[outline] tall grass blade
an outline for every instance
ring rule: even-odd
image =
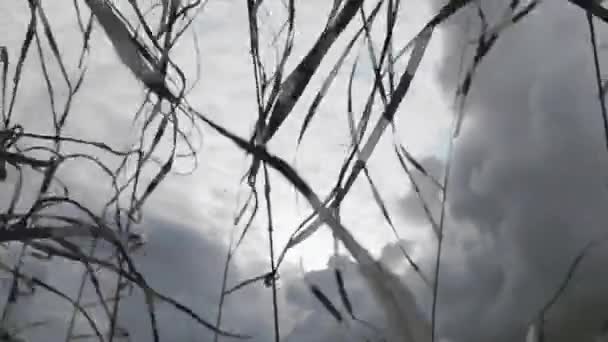
[[[177,99],[167,88],[165,82],[165,75],[162,74],[157,61],[150,60],[152,57],[148,55],[146,59],[142,53],[145,49],[132,35],[125,22],[118,17],[106,0],[85,0],[97,20],[110,40],[122,63],[130,69],[132,73],[150,89],[160,96],[165,98],[174,103]]]
[[[399,149],[401,152],[410,163],[421,173],[430,180],[436,186],[440,189],[442,189],[443,188],[440,182],[429,172],[422,165],[422,164],[415,159],[403,145],[399,145]]]
[[[317,285],[311,284],[310,289],[313,295],[322,303],[324,307],[338,322],[342,322],[343,318],[341,314],[331,301],[321,290]]]
[[[197,113],[199,117],[219,133],[229,139],[239,147],[275,169],[293,185],[304,197],[350,253],[357,262],[360,270],[367,284],[382,307],[392,336],[397,341],[426,342],[430,341],[431,335],[430,327],[418,310],[412,293],[399,280],[393,273],[377,262],[365,248],[356,241],[352,235],[339,221],[330,210],[325,207],[319,198],[293,168],[281,158],[269,154],[265,148],[251,144],[201,114]]]
[[[608,9],[607,9],[601,5],[601,1],[593,0],[569,0],[571,3],[576,5],[589,12],[603,21],[608,23]]]
[[[603,124],[604,132],[604,138],[607,150],[608,150],[608,115],[606,107],[605,98],[602,89],[601,68],[598,55],[598,52],[595,27],[591,13],[588,11],[586,17],[589,29],[594,65],[596,86],[597,86],[598,96]]]
[[[422,32],[417,39],[409,62],[405,71],[401,77],[400,81],[392,98],[386,109],[374,128],[362,150],[358,155],[359,158],[347,180],[346,184],[342,189],[342,197],[350,188],[360,173],[364,168],[365,164],[371,155],[384,131],[389,124],[397,110],[398,106],[408,90],[412,80],[415,75],[432,34],[432,30],[429,29]],[[299,238],[295,239],[299,242],[312,235],[321,225],[320,223],[309,226],[305,232],[301,233]],[[294,242],[291,247],[295,246]]]
[[[8,49],[4,46],[0,46],[0,64],[2,64],[2,73],[1,80],[2,84],[0,104],[2,108],[1,112],[3,121],[6,119],[7,108],[6,107],[6,88],[7,78],[9,63]]]
[[[280,91],[264,132],[262,141],[266,142],[270,140],[291,112],[312,77],[315,73],[330,48],[354,16],[357,10],[362,6],[363,0],[345,0],[347,1],[342,9],[335,19],[321,35],[308,53],[290,74],[281,85]]]
[[[424,198],[422,194],[421,190],[419,186],[408,167],[397,146],[395,146],[395,152],[398,158],[398,160],[402,168],[406,173],[419,202],[420,203],[431,226],[437,237],[439,237],[440,233],[439,225],[436,221],[432,212],[427,202]]]
[[[336,281],[341,299],[343,304],[347,311],[351,316],[353,318],[355,318],[354,311],[352,305],[345,287],[345,283],[343,278],[342,273],[339,269],[336,269],[335,272]]]
[[[298,145],[300,144],[305,133],[317,110],[332,84],[344,62],[349,55],[354,45],[363,31],[365,30],[361,27],[349,42],[332,69],[329,75],[325,78],[310,107],[302,125],[298,138]],[[381,2],[379,2],[367,19],[367,22],[373,22],[380,8]]]
[[[20,51],[20,55],[18,59],[13,78],[13,85],[10,104],[9,105],[8,113],[4,119],[4,124],[7,128],[11,119],[12,113],[16,100],[20,83],[23,65],[24,65],[27,55],[36,31],[37,19],[36,13],[35,13],[37,4],[31,0],[29,0],[28,3],[30,7],[30,20]]]
[[[528,329],[527,332],[525,342],[542,342],[539,337],[538,331],[538,328],[536,324],[531,324]]]

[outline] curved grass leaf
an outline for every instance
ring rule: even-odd
[[[424,32],[415,43],[414,50],[411,58],[406,70],[402,76],[394,95],[389,104],[377,123],[370,137],[360,153],[358,155],[358,160],[353,168],[353,170],[347,180],[346,184],[342,189],[341,194],[342,198],[350,188],[362,170],[364,169],[365,163],[369,158],[384,131],[388,126],[398,107],[400,102],[405,95],[419,65],[429,40],[433,31],[429,30]],[[320,220],[317,220],[305,230],[300,233],[289,245],[290,248],[303,241],[316,232],[321,225]]]

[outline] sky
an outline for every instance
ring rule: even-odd
[[[608,166],[585,14],[565,1],[544,2],[535,13],[514,28],[507,30],[479,69],[468,100],[463,130],[455,142],[438,307],[439,335],[445,341],[524,341],[527,326],[558,286],[572,260],[587,242],[605,236],[607,192],[604,169]],[[215,318],[224,260],[237,202],[245,195],[240,180],[249,160],[229,142],[205,128],[198,169],[191,175],[169,177],[145,206],[142,227],[148,244],[135,259],[153,286],[189,304],[210,321]],[[240,1],[210,0],[194,25],[202,52],[197,62],[188,43],[178,48],[174,58],[192,73],[200,62],[201,81],[188,97],[192,105],[243,137],[248,137],[256,117],[247,34],[246,8]],[[383,138],[368,166],[403,240],[396,242],[365,182],[359,180],[344,204],[342,222],[378,259],[401,276],[402,281],[416,294],[421,312],[430,313],[430,294],[399,254],[398,242],[407,248],[426,274],[432,273],[436,245],[419,204],[393,154],[390,137]],[[333,269],[339,264],[357,316],[381,328],[387,323],[350,258],[331,258],[333,241],[326,229],[288,253],[279,284],[282,334],[286,341],[346,341],[377,337],[376,332],[360,323],[337,324],[307,288],[307,284],[317,284],[335,303],[340,303]],[[441,177],[445,166],[454,91],[459,82],[457,66],[472,11],[463,12],[448,22],[435,34],[411,89],[398,112],[399,137],[436,177]],[[313,94],[308,92],[268,148],[291,163],[318,194],[325,196],[334,182],[348,142],[345,93],[349,71],[346,67],[339,75],[296,155],[296,136]],[[122,146],[130,141],[130,118],[144,94],[141,85],[125,71],[105,38],[98,32],[95,36],[89,71],[74,111],[79,114],[68,126],[73,134]],[[603,268],[608,250],[601,244],[585,258],[567,290],[547,316],[548,341],[594,341],[608,317],[602,308],[608,304],[607,281]],[[255,342],[272,340],[271,291],[258,283],[228,299],[224,327],[252,334]],[[52,296],[41,294],[20,305],[13,320],[52,319],[52,325],[27,332],[30,341],[59,340],[66,334],[63,320],[70,308]],[[233,282],[268,271],[267,239],[264,220],[258,220],[237,256],[229,278]],[[273,190],[277,243],[280,247],[309,210],[280,177],[274,177]],[[312,0],[298,3],[295,49],[287,69],[294,66],[320,32],[319,13],[328,13],[330,1]],[[24,123],[41,131],[46,127],[37,114],[49,109],[36,63],[26,65],[27,90],[16,105]],[[0,44],[8,46],[11,60],[15,60],[28,20],[26,3],[0,5],[0,31],[7,32]],[[160,336],[173,341],[209,340],[209,332],[184,318],[170,308],[159,305]],[[77,30],[70,2],[43,3],[67,58],[74,58]],[[439,8],[443,1],[418,2],[404,1],[395,41],[407,42]],[[120,319],[132,332],[134,342],[151,340],[141,294],[128,298]],[[45,267],[31,266],[46,279],[75,293],[79,267],[56,260]],[[77,194],[95,205],[105,185],[90,181],[93,176],[75,167],[71,179],[79,186]],[[354,81],[356,109],[373,76],[363,57]],[[420,176],[421,190],[436,214],[439,207],[437,190]],[[501,14],[505,1],[489,0],[482,3],[490,18]],[[273,12],[267,19],[268,26],[278,25],[281,13],[275,2],[265,1]],[[336,61],[339,48],[328,55],[327,61]],[[314,90],[322,80],[316,77],[309,86]],[[319,74],[330,69],[332,63],[324,63]],[[600,41],[606,32],[598,21]]]

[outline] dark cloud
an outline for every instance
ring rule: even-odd
[[[534,14],[503,34],[496,46],[479,68],[466,108],[464,127],[456,144],[449,204],[450,222],[447,226],[449,236],[443,267],[439,318],[443,334],[457,341],[506,341],[523,340],[526,325],[557,288],[570,263],[586,243],[605,234],[607,193],[606,172],[608,165],[599,106],[597,99],[588,30],[584,12],[565,2],[544,3]],[[604,289],[608,281],[600,270],[606,249],[601,246],[584,261],[567,291],[547,317],[547,338],[551,341],[590,341],[606,319],[606,314],[596,308],[608,302],[608,292]],[[439,79],[449,96],[457,84],[455,70],[463,45],[467,16],[476,15],[471,11],[457,15],[443,30],[445,53]],[[490,18],[496,18],[507,3],[487,0],[483,5]],[[470,26],[477,30],[477,22]]]
[[[204,236],[192,228],[158,223],[152,225],[147,244],[141,256],[136,259],[142,272],[147,278],[151,286],[181,302],[186,304],[211,322],[215,322],[226,253],[226,246],[221,242]],[[270,340],[272,330],[268,320],[271,312],[269,291],[258,284],[227,299],[223,326],[228,329],[254,335],[257,341]],[[199,326],[185,315],[166,305],[159,305],[159,319],[162,323],[160,336],[167,340],[190,341],[210,339],[212,335],[208,330]],[[142,297],[139,295],[125,302],[121,320],[127,327],[137,327],[134,331],[134,340],[139,341],[150,340],[148,321],[142,319],[144,304]],[[238,266],[231,269],[230,284],[244,277]],[[138,305],[128,305],[136,300]]]
[[[134,255],[135,264],[152,287],[182,303],[210,322],[215,322],[226,252],[226,247],[222,242],[205,236],[195,229],[153,219],[149,219],[143,226],[147,235],[145,247]],[[235,293],[226,299],[222,328],[227,330],[252,335],[252,341],[272,341],[271,291],[258,283]],[[11,313],[10,320],[16,328],[30,322],[49,321],[47,325],[25,330],[23,336],[29,341],[58,341],[64,339],[72,309],[69,303],[39,288],[34,296],[21,298]],[[155,306],[162,340],[173,341],[190,341],[211,340],[213,336],[211,332],[171,306],[158,302]],[[76,297],[83,269],[75,264],[56,259],[46,264],[28,262],[26,272],[33,274],[72,297]],[[119,320],[119,325],[129,330],[133,341],[152,341],[149,319],[142,291],[137,290],[121,302]],[[237,261],[237,265],[233,266],[228,280],[230,285],[250,275],[242,267],[242,261]],[[115,277],[107,274],[100,277],[103,291],[109,296],[115,285]],[[79,319],[76,332],[91,332],[86,321]],[[85,288],[85,302],[96,298],[90,283]],[[92,310],[102,326],[106,320],[101,310]],[[265,266],[249,262],[246,266],[259,270]],[[5,300],[9,288],[3,286],[0,296]]]
[[[503,34],[496,46],[480,66],[467,103],[465,123],[456,144],[449,198],[438,313],[440,336],[452,342],[524,341],[528,325],[558,289],[571,263],[588,242],[606,236],[608,192],[606,177],[608,160],[595,84],[589,35],[584,12],[564,1],[545,3],[532,15]],[[548,341],[594,341],[605,325],[608,315],[603,309],[608,302],[608,279],[603,271],[608,249],[600,243],[584,258],[565,291],[546,316],[546,337]],[[466,16],[472,16],[472,27],[476,30],[475,12],[460,12],[443,28],[444,54],[438,78],[449,101],[459,80],[455,74],[465,38]],[[317,313],[308,316],[301,325],[314,333],[313,341],[327,341],[336,339],[336,326],[322,307],[307,304],[315,299],[304,289],[292,293],[291,300]],[[352,276],[349,283],[353,289],[360,288],[354,298],[368,304],[359,306],[360,311],[381,327],[383,319],[360,278]],[[421,308],[429,317],[431,298],[428,289],[414,280],[410,271],[404,280],[417,295]],[[417,223],[423,222],[424,214],[413,192],[401,201],[405,216]],[[331,269],[307,273],[338,301]],[[506,5],[505,1],[483,1],[483,7],[490,22],[498,19]],[[417,261],[428,275],[434,264],[435,244],[431,243]],[[396,244],[389,244],[383,251],[383,262],[394,266],[401,258]],[[437,192],[418,176],[423,194],[437,213]],[[436,160],[422,161],[438,176],[441,166]],[[411,243],[403,242],[408,250],[417,249]],[[607,31],[598,23],[600,37]]]

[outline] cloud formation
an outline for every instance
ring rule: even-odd
[[[451,341],[523,341],[526,326],[558,286],[573,258],[587,242],[602,236],[607,216],[604,206],[608,198],[604,171],[608,165],[595,87],[585,15],[577,8],[561,2],[543,4],[536,13],[505,33],[479,69],[468,103],[464,127],[456,144],[455,160],[450,189],[449,220],[441,277],[439,315],[441,335]],[[167,210],[158,221],[149,221],[147,255],[137,258],[142,270],[159,289],[189,304],[213,320],[226,248],[218,239],[196,233],[169,219],[177,213]],[[603,276],[602,263],[608,253],[600,247],[585,259],[565,294],[547,316],[547,338],[551,341],[589,341],[607,318],[601,308],[608,304],[607,279]],[[293,314],[285,325],[295,323],[295,330],[286,329],[290,341],[331,341],[355,335],[377,337],[370,329],[355,323],[348,332],[336,324],[299,278],[285,278],[282,283],[286,316]],[[254,334],[259,341],[270,341],[272,329],[269,310],[270,292],[258,285],[247,290],[227,304],[227,327]],[[437,81],[444,86],[446,98],[450,96],[458,81],[455,75],[464,37],[468,12],[460,14],[441,31],[444,48],[443,66]],[[371,296],[349,262],[344,260],[343,265],[348,290],[357,314],[381,328],[383,319]],[[173,310],[159,306],[162,335],[171,340],[184,341],[208,338],[210,333],[187,322],[187,318],[175,320]],[[136,341],[150,339],[140,296],[127,300],[121,319],[129,326]],[[336,304],[340,303],[332,269],[309,272],[306,279],[320,286]],[[404,280],[418,293],[422,310],[428,311],[430,296],[425,288],[408,272]],[[434,243],[417,248],[420,256],[417,260],[428,275],[434,262]],[[404,215],[420,222],[423,218],[415,198],[412,193],[400,203],[405,207]],[[46,307],[62,314],[57,300],[41,295],[35,299],[37,306],[22,305],[23,315],[31,315],[27,308]],[[31,333],[32,341],[60,339],[64,331],[62,327]],[[68,264],[45,276],[50,281],[65,283],[73,273]],[[194,210],[196,206],[173,198],[156,201],[154,209],[168,202],[184,211]],[[383,262],[399,267],[395,245],[387,245],[383,252]],[[483,2],[491,18],[501,10],[498,0]],[[219,168],[211,173],[226,186],[226,175],[237,173]],[[227,152],[224,146],[211,140],[208,151]],[[233,279],[245,277],[244,267],[236,267]],[[208,106],[222,106],[233,97],[225,97]],[[225,209],[216,213],[215,219],[229,215]],[[430,160],[430,169],[439,169],[439,162]],[[225,159],[226,165],[235,162],[240,156]],[[211,203],[216,198],[212,196],[198,202]],[[433,192],[422,192],[432,198]],[[230,89],[230,81],[222,84]]]
[[[483,62],[474,81],[466,109],[464,127],[456,143],[449,199],[450,220],[446,228],[448,236],[441,279],[439,319],[442,333],[456,341],[523,341],[526,326],[557,289],[573,259],[589,241],[605,236],[607,192],[605,176],[608,165],[594,74],[589,34],[584,12],[566,2],[542,3],[535,13],[502,35],[496,46]],[[607,249],[600,245],[583,262],[563,296],[546,316],[547,341],[591,341],[608,317],[597,308],[608,302],[607,279],[600,270]],[[445,46],[444,63],[438,79],[448,97],[459,83],[454,71],[464,43],[468,15],[473,21],[471,26],[476,33],[475,13],[469,10],[456,16],[442,31]],[[482,4],[488,18],[497,18],[507,4],[500,1],[487,1]]]
[[[605,238],[606,205],[608,198],[606,175],[608,160],[594,74],[588,28],[584,13],[566,2],[543,3],[534,14],[503,34],[494,49],[483,62],[474,81],[467,104],[463,129],[456,143],[449,198],[438,313],[440,336],[450,341],[524,341],[527,326],[558,289],[574,259],[588,242]],[[583,260],[563,294],[545,316],[545,334],[548,341],[592,341],[602,330],[608,316],[602,309],[608,302],[607,279],[603,271],[608,249],[599,243]],[[444,88],[445,97],[451,97],[459,81],[456,71],[465,38],[468,16],[473,20],[471,27],[477,30],[476,15],[472,10],[457,14],[441,31],[445,54],[437,80]],[[419,222],[425,218],[414,193],[410,192],[401,202],[406,218]],[[427,273],[433,270],[435,245],[431,240],[424,247],[418,262]],[[423,310],[430,314],[430,296],[422,286],[415,285],[411,271],[405,280],[417,293]],[[489,21],[497,19],[507,4],[502,1],[484,1],[482,5]],[[404,263],[394,244],[385,247],[384,261],[395,266]],[[436,195],[428,185],[422,184],[423,195],[428,199]],[[333,329],[318,334],[329,340]],[[431,159],[424,163],[435,170],[437,163]],[[600,37],[607,31],[597,23]],[[474,37],[477,32],[472,30],[467,37]],[[330,279],[331,271],[325,270],[326,278]]]
[[[186,305],[203,318],[211,322],[215,322],[221,286],[226,247],[220,241],[207,237],[193,229],[174,223],[149,218],[145,224],[147,239],[146,247],[133,255],[134,263],[154,289]],[[72,310],[71,305],[60,297],[38,288],[35,296],[20,297],[11,314],[9,327],[17,328],[29,323],[47,321],[45,325],[24,330],[23,336],[27,341],[64,340]],[[253,336],[253,341],[267,341],[272,339],[271,302],[270,290],[259,283],[235,293],[226,299],[222,324],[223,329]],[[198,324],[187,315],[164,303],[158,301],[155,305],[161,340],[188,341],[209,340],[213,338],[213,333]],[[26,267],[23,272],[34,275],[73,298],[77,295],[83,268],[76,264],[63,261],[57,258],[43,265],[26,257]],[[125,297],[121,303],[118,320],[119,326],[127,329],[133,341],[152,341],[149,318],[142,292],[136,288],[132,295]],[[115,276],[101,273],[101,289],[109,298],[116,284]],[[250,275],[239,266],[232,266],[228,282],[232,284]],[[75,332],[79,334],[91,332],[87,322],[79,315]],[[91,282],[86,283],[83,304],[96,299]],[[104,313],[101,308],[92,311],[99,319],[100,330],[108,323]],[[0,296],[4,302],[8,292],[8,287],[2,286]],[[97,255],[105,254],[102,247]],[[247,265],[259,269],[261,265]]]

